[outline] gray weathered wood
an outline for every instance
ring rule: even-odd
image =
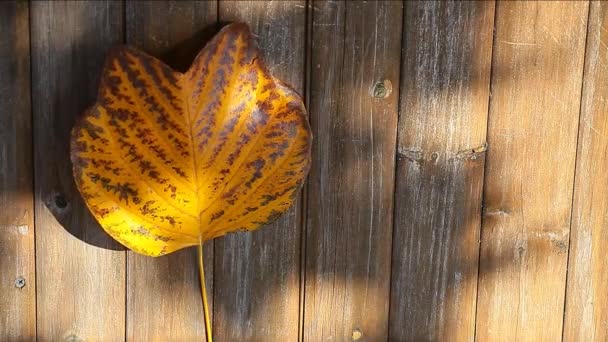
[[[306,196],[283,219],[257,232],[232,234],[205,245],[207,284],[217,341],[317,341],[522,340],[604,341],[608,339],[608,263],[602,249],[608,244],[608,104],[608,4],[581,2],[486,2],[312,1],[209,1],[0,1],[0,341],[56,340],[131,341],[204,340],[204,329],[195,249],[185,250],[159,258],[148,258],[129,252],[105,234],[89,213],[73,183],[69,154],[69,132],[77,117],[94,101],[103,60],[109,47],[125,40],[183,72],[206,41],[219,29],[219,22],[244,21],[251,26],[271,70],[307,96],[314,137],[314,158]],[[387,98],[373,97],[375,83],[390,79],[393,91]],[[24,288],[14,286],[17,277],[25,278]]]
[[[395,201],[395,219],[393,248],[390,323],[390,339],[398,341],[472,341],[474,335],[479,236],[481,224],[481,205],[486,134],[494,9],[494,2],[423,2],[406,2],[404,25],[404,46],[398,141],[398,152]]]
[[[306,245],[306,277],[304,306],[304,341],[386,340],[388,335],[388,321],[396,132],[399,91],[400,52],[403,4],[395,1],[363,2],[318,2],[312,3],[312,32],[309,110],[315,139],[313,145],[313,161],[308,190]],[[383,97],[379,83],[390,93]]]
[[[74,185],[69,154],[70,131],[76,119],[94,100],[97,93],[98,80],[106,51],[113,44],[121,41],[123,36],[123,22],[122,3],[95,1],[88,2],[31,2],[32,103],[34,120],[36,212],[37,326],[38,338],[42,340],[80,340],[125,341],[125,252],[102,230],[89,213]]]
[[[26,2],[7,1],[0,3],[0,58],[0,127],[0,341],[30,341],[36,339],[36,314],[35,299],[36,289],[35,270],[33,210],[33,173],[30,93],[29,9]],[[17,279],[24,279],[24,286],[16,284]]]
[[[581,112],[579,127],[578,147],[572,218],[566,299],[564,341],[608,341],[608,258],[605,251],[608,246],[608,106],[607,98],[608,94],[608,9],[608,3],[592,2],[589,19]]]
[[[127,262],[127,339],[135,341],[181,341],[204,340],[205,332],[198,271],[198,260],[196,247],[157,258],[149,258],[129,251]],[[127,43],[163,60],[176,70],[185,71],[198,52],[216,31],[217,23],[217,3],[213,1],[201,2],[191,1],[167,2],[131,1],[126,4]],[[205,257],[205,269],[208,297],[212,300],[213,266],[213,242],[207,242],[204,247]]]
[[[484,208],[481,241],[476,333],[479,341],[559,341],[562,337],[562,328],[568,245],[575,163],[588,9],[588,2],[498,2],[496,13],[496,28],[492,70],[490,112],[488,130],[489,153],[487,157],[484,187]]]
[[[280,220],[255,232],[247,233],[236,233],[216,240],[214,287],[214,335],[218,341],[294,341],[298,339],[300,260],[300,204],[296,203]],[[219,5],[219,18],[221,22],[238,21],[247,23],[256,38],[266,64],[274,75],[291,85],[302,94],[305,53],[305,1],[247,2],[221,1]]]

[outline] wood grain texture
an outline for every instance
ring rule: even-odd
[[[300,260],[300,205],[299,200],[291,210],[275,223],[250,233],[234,233],[215,241],[214,308],[214,337],[219,341],[294,341],[298,339]],[[221,22],[239,21],[247,23],[256,38],[266,64],[274,75],[294,87],[297,92],[302,93],[304,81],[303,77],[305,56],[305,10],[304,1],[243,2],[222,0],[219,4],[219,18]]]
[[[344,341],[355,339],[370,341],[386,340],[388,335],[388,321],[395,153],[401,41],[402,3],[393,1],[357,2],[312,2],[312,44],[311,48],[310,111],[312,125],[316,138],[313,144],[313,164],[309,180],[308,192],[306,246],[306,277],[304,307],[304,341]],[[374,87],[381,82],[393,87],[388,97],[373,97]]]
[[[604,251],[608,245],[608,138],[608,103],[605,98],[608,93],[608,9],[608,3],[592,2],[590,6],[581,112],[579,127],[578,147],[572,218],[566,299],[564,341],[608,341],[608,259]]]
[[[127,339],[134,341],[187,341],[204,340],[205,332],[198,271],[198,261],[196,247],[157,258],[150,258],[129,251],[127,261]],[[189,1],[169,2],[131,1],[126,3],[126,30],[127,43],[161,59],[176,70],[185,71],[199,51],[215,32],[217,27],[217,1]],[[213,242],[207,242],[204,247],[205,259],[205,269],[208,297],[212,300],[213,268]],[[211,300],[210,311],[213,306]]]
[[[28,341],[36,339],[36,310],[35,297],[36,293],[34,239],[32,135],[30,97],[29,7],[25,2],[8,1],[0,3],[0,71],[0,135],[0,341]],[[24,279],[26,286],[18,287],[15,283],[18,278]]]
[[[114,43],[121,42],[123,34],[122,3],[97,1],[85,2],[56,2],[31,2],[32,101],[34,124],[35,187],[36,195],[36,246],[38,338],[42,340],[80,340],[125,341],[125,252],[102,230],[89,213],[74,185],[69,155],[69,143],[70,131],[77,117],[95,100],[99,76],[106,51]]]
[[[159,258],[148,258],[129,252],[104,233],[88,211],[74,185],[69,157],[69,133],[77,117],[94,101],[103,60],[110,46],[124,40],[184,72],[202,46],[219,30],[219,22],[244,21],[252,27],[270,70],[307,96],[314,138],[313,163],[306,196],[281,220],[256,232],[232,234],[205,245],[206,274],[216,341],[444,341],[608,341],[608,263],[602,249],[608,244],[608,71],[608,5],[601,2],[480,2],[220,1],[200,1],[0,1],[0,340],[183,341],[203,340],[204,328],[195,250],[184,250]],[[373,98],[374,84],[386,79],[392,82],[392,94],[385,98]],[[26,279],[22,289],[15,286],[17,276]]]
[[[497,4],[495,41],[492,69],[490,113],[488,131],[489,151],[485,173],[484,206],[480,259],[480,277],[478,290],[477,337],[480,341],[559,341],[562,337],[562,328],[568,247],[576,150],[588,9],[587,2],[501,2]]]
[[[408,2],[405,9],[404,44],[398,147],[395,202],[395,228],[393,246],[390,339],[400,341],[436,340],[471,341],[474,335],[477,272],[482,190],[487,120],[494,6],[494,2]]]

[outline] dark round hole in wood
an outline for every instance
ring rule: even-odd
[[[67,200],[66,200],[64,195],[60,194],[56,194],[54,198],[54,201],[57,208],[62,209],[66,208],[68,204]]]

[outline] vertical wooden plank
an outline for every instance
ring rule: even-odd
[[[401,341],[435,340],[471,341],[474,337],[479,235],[481,224],[481,206],[485,149],[494,10],[494,2],[423,2],[407,2],[404,21],[404,47],[398,142],[392,275],[390,339]]]
[[[311,49],[310,114],[315,139],[313,145],[313,164],[309,182],[306,242],[306,266],[304,334],[304,341],[386,340],[388,335],[388,321],[395,154],[403,4],[395,1],[363,2],[329,2],[312,3],[312,45]],[[388,93],[383,97],[380,83]]]
[[[562,328],[568,245],[572,201],[577,135],[588,9],[588,2],[501,2],[497,4],[495,41],[492,69],[490,112],[488,130],[489,151],[485,176],[483,225],[482,229],[477,319],[477,338],[481,341],[503,340],[512,341],[559,341],[562,337]]]
[[[30,86],[29,13],[28,3],[9,1],[0,3],[0,72],[0,145],[0,309],[0,341],[28,341],[36,339],[35,287],[35,270],[33,208],[33,177]]]
[[[298,339],[300,238],[300,203],[296,203],[291,210],[275,223],[251,233],[236,233],[216,240],[214,294],[214,334],[218,341],[294,341]],[[248,2],[222,1],[219,5],[219,17],[222,22],[238,21],[247,23],[256,38],[265,62],[273,74],[290,84],[301,94],[304,83],[305,37],[305,1]]]
[[[570,248],[566,298],[564,341],[608,341],[608,259],[604,251],[608,243],[608,139],[608,104],[606,97],[608,93],[608,30],[608,3],[591,2],[588,29],[584,81],[579,128],[578,146],[572,218]]]
[[[121,42],[123,35],[123,12],[121,2],[92,1],[88,2],[31,2],[32,94],[33,99],[36,213],[37,324],[38,338],[42,340],[80,340],[125,341],[125,252],[102,230],[89,213],[74,185],[69,155],[69,133],[76,119],[95,99],[99,76],[107,49],[114,43]]]
[[[157,258],[150,258],[128,251],[127,268],[127,338],[133,341],[185,341],[204,340],[205,332],[198,271],[198,260],[196,247]],[[185,71],[199,51],[215,32],[217,27],[217,3],[213,1],[200,2],[192,1],[166,2],[128,1],[126,7],[127,43],[163,60],[176,70]],[[209,242],[204,245],[206,280],[208,294],[212,294],[213,272],[213,242]]]

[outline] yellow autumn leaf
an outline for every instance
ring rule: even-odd
[[[232,24],[220,31],[198,55],[187,73],[176,72],[157,59],[130,47],[115,48],[110,52],[103,70],[97,101],[72,130],[71,156],[76,184],[91,212],[108,233],[131,250],[148,256],[158,256],[214,238],[236,230],[253,230],[274,220],[291,206],[309,170],[311,135],[302,100],[296,92],[271,75],[263,63],[247,26],[243,24]]]

